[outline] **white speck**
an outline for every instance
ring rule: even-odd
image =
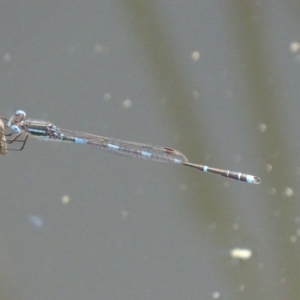
[[[235,231],[239,229],[239,225],[236,223],[235,222],[232,226],[233,230],[235,230]]]
[[[199,51],[195,51],[191,54],[191,58],[195,61],[198,61],[200,59],[200,55],[201,56]]]
[[[36,227],[41,228],[43,226],[44,222],[42,218],[38,216],[34,215],[30,215],[28,218],[31,224],[32,224]]]
[[[244,291],[246,287],[244,284],[241,284],[239,287],[240,292],[241,291]]]
[[[300,49],[300,43],[298,42],[292,42],[290,45],[290,51],[293,53],[298,52]]]
[[[3,58],[4,62],[10,62],[11,60],[11,56],[8,52],[7,54],[5,54]]]
[[[109,101],[111,99],[111,95],[109,93],[105,93],[104,96],[103,96],[105,101]]]
[[[266,166],[266,170],[269,172],[272,171],[272,167],[273,168],[271,164],[267,164]]]
[[[219,292],[215,291],[212,293],[212,298],[215,299],[220,299],[221,296]]]
[[[62,196],[61,200],[62,204],[68,204],[70,201],[70,197],[67,195],[63,195],[65,196]]]
[[[194,90],[192,93],[192,95],[194,99],[194,100],[198,100],[200,97],[200,95],[198,91]]]
[[[288,197],[292,197],[294,194],[293,190],[292,189],[288,187],[288,188],[285,189],[284,194],[284,195]]]
[[[236,258],[242,260],[247,260],[251,258],[252,256],[252,251],[249,249],[235,248],[230,251],[230,255],[232,258]]]
[[[123,107],[126,108],[128,108],[132,106],[132,103],[130,99],[126,99],[123,103]]]
[[[266,124],[262,123],[259,125],[259,131],[263,133],[264,132],[268,129],[267,128]]]

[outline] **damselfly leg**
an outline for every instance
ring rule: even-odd
[[[28,134],[23,132],[20,132],[22,133],[16,135],[12,133],[4,133],[4,130],[2,133],[3,137],[1,139],[2,146],[4,143],[7,144],[11,144],[15,142],[21,142],[22,144],[20,148],[7,148],[7,146],[4,147],[3,145],[1,148],[1,149],[6,148],[6,151],[22,151],[26,143],[28,136]],[[0,116],[0,119],[4,120],[8,123],[9,119],[5,117]],[[11,128],[7,125],[4,125],[4,128]],[[11,139],[7,139],[7,137],[14,137]],[[24,137],[21,139],[17,139],[22,136]]]
[[[11,144],[17,142],[23,143],[22,144],[20,148],[9,148],[6,150],[13,151],[19,151],[23,150],[28,138],[28,134],[26,133],[20,133],[11,140],[6,140],[7,145],[8,144]],[[25,136],[24,135],[26,136],[22,139],[17,139],[21,136]]]

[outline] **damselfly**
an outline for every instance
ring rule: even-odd
[[[259,177],[238,172],[214,168],[207,166],[198,164],[190,163],[184,154],[183,154],[177,150],[171,148],[146,144],[138,143],[101,136],[86,133],[77,131],[73,131],[65,129],[61,129],[49,122],[30,119],[26,119],[26,113],[21,110],[17,110],[15,114],[8,120],[7,125],[11,130],[14,136],[14,138],[8,142],[11,143],[18,141],[23,143],[19,149],[11,149],[14,150],[22,150],[26,143],[28,136],[32,136],[47,140],[67,142],[70,142],[78,144],[87,144],[97,148],[122,155],[140,159],[165,163],[172,163],[186,166],[197,169],[204,172],[214,173],[219,175],[248,183],[259,184],[261,181]],[[19,140],[22,135],[24,138]]]

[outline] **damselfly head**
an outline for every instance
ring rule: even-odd
[[[24,119],[25,117],[26,119],[26,115],[25,111],[21,110],[17,110],[15,113],[15,116],[21,118],[20,121]]]
[[[10,127],[12,126],[10,125],[15,125],[19,126],[22,120],[23,121],[26,117],[26,113],[22,110],[17,110],[13,116],[8,120],[7,126]]]

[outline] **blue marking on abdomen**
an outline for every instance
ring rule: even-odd
[[[246,181],[249,183],[254,183],[255,181],[254,180],[254,176],[250,175],[247,175],[246,177]]]
[[[87,144],[87,141],[84,139],[79,138],[75,137],[74,142],[74,143],[83,144]]]
[[[173,162],[176,163],[181,164],[182,162],[182,160],[178,159],[174,158],[176,159],[173,159]]]
[[[29,133],[33,133],[31,132],[35,133],[39,133],[46,134],[46,130],[38,129],[34,129],[30,128],[27,130]]]
[[[141,151],[141,155],[146,157],[150,157],[153,155],[150,153],[145,151]]]
[[[107,147],[110,149],[114,150],[118,150],[121,148],[119,146],[112,144],[107,144]]]

